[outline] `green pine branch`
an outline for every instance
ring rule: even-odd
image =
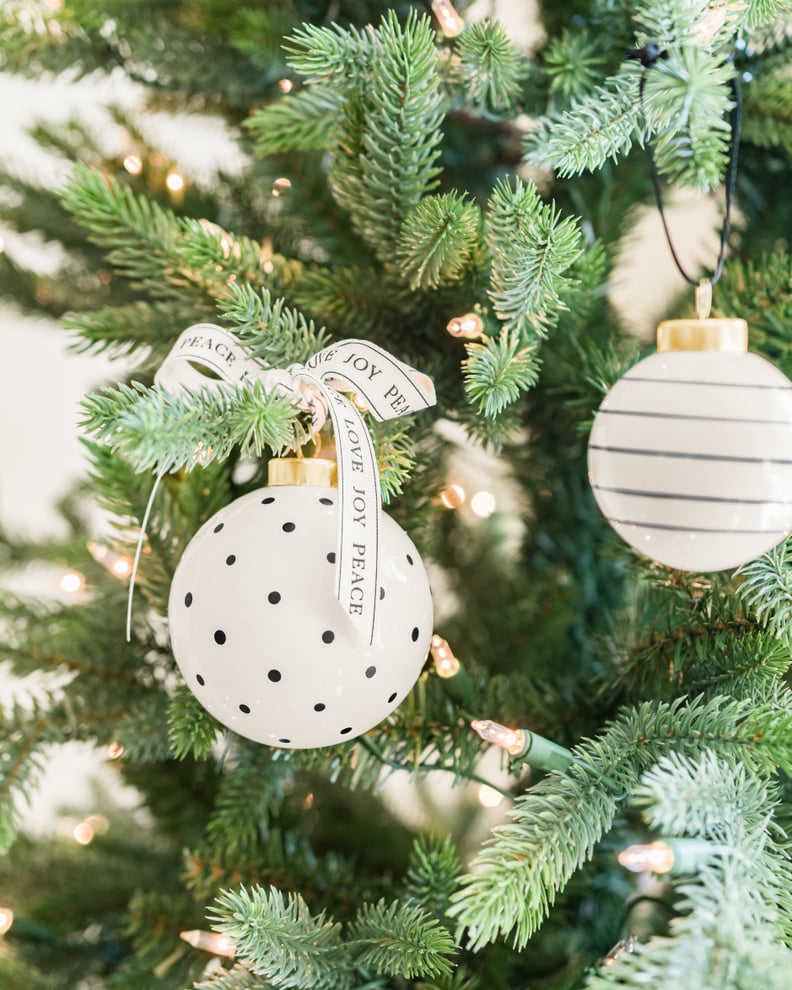
[[[135,466],[138,471],[170,472],[226,460],[237,446],[242,456],[256,457],[266,450],[277,452],[298,448],[308,441],[309,433],[301,423],[299,410],[289,398],[272,391],[267,393],[259,381],[235,390],[183,392],[175,396],[158,389],[148,389],[137,383],[112,387],[87,395],[83,401],[84,417],[80,424],[86,433]]]
[[[523,84],[528,72],[528,63],[516,44],[510,38],[501,22],[484,20],[470,24],[457,40],[455,51],[459,60],[458,71],[466,102],[479,112],[506,114],[517,113]]]
[[[343,95],[323,87],[295,92],[279,101],[258,108],[245,123],[254,139],[254,149],[257,156],[261,158],[293,151],[305,151],[325,148],[332,145],[337,126],[337,120],[345,99]]]
[[[762,986],[782,987],[782,971],[792,963],[792,953],[784,942],[789,940],[792,868],[788,850],[773,833],[772,814],[779,801],[775,786],[752,775],[745,767],[705,750],[697,760],[670,754],[644,775],[633,796],[654,834],[666,837],[685,836],[705,840],[699,869],[677,883],[677,916],[671,923],[671,937],[651,938],[647,943],[635,945],[632,952],[619,954],[607,970],[587,980],[587,990],[602,990],[615,984],[629,988],[650,985],[669,989],[680,977],[696,986],[750,986],[759,970],[762,974]]]
[[[557,323],[560,311],[565,308],[562,297],[575,283],[569,272],[584,252],[583,239],[577,220],[571,217],[562,218],[558,208],[542,200],[535,185],[516,178],[514,184],[501,180],[494,187],[486,219],[486,236],[492,259],[490,296],[496,314],[508,331],[513,331],[524,342],[545,334]]]
[[[264,361],[269,367],[284,367],[294,363],[305,363],[313,355],[328,345],[330,340],[323,326],[317,329],[313,321],[308,319],[299,311],[286,307],[284,299],[280,298],[273,299],[269,290],[265,288],[258,291],[248,283],[236,282],[231,285],[227,296],[220,308],[220,314],[249,352],[251,357]]]
[[[381,40],[378,32],[370,26],[360,30],[352,26],[345,28],[335,23],[326,28],[307,23],[296,30],[287,40],[284,46],[290,66],[309,83],[332,83],[344,89],[351,89],[370,73],[381,52]]]
[[[461,871],[461,864],[451,838],[438,839],[422,833],[414,840],[406,877],[405,899],[429,910],[432,915],[443,920],[449,908],[452,895],[458,884]]]
[[[539,119],[538,126],[526,134],[523,145],[524,161],[539,168],[556,171],[561,177],[569,177],[600,169],[609,160],[616,162],[625,157],[634,143],[643,144],[646,136],[640,117],[636,112],[638,97],[638,71],[632,63],[626,63],[617,74],[609,77],[591,92],[576,101],[569,109]]]
[[[389,905],[382,899],[376,905],[364,904],[349,928],[349,946],[355,953],[357,965],[382,976],[401,976],[408,979],[450,976],[454,968],[447,957],[454,954],[456,946],[448,931],[437,920],[430,917],[421,907],[393,900]]]
[[[235,742],[233,755],[224,762],[223,775],[206,829],[206,838],[216,855],[229,861],[250,858],[261,844],[262,837],[268,832],[270,820],[278,811],[288,790],[293,783],[293,772],[287,761],[274,759],[271,749],[240,739]]]
[[[792,547],[787,539],[770,551],[742,567],[739,572],[742,578],[738,590],[739,595],[760,621],[765,624],[771,634],[786,644],[792,643],[792,562],[790,558]]]
[[[466,394],[478,413],[487,419],[494,419],[498,417],[538,380],[539,366],[535,344],[522,345],[517,331],[511,331],[504,328],[497,337],[488,337],[484,344],[469,342],[465,343],[466,357],[462,364]]]
[[[266,978],[276,990],[342,990],[352,984],[352,973],[348,954],[342,942],[340,925],[325,918],[324,912],[314,916],[300,895],[290,893],[285,895],[273,887],[269,889],[241,887],[238,891],[224,891],[216,899],[211,917],[213,927],[234,940],[237,954],[253,972]]]
[[[333,195],[339,205],[348,212],[353,227],[383,263],[391,263],[400,231],[409,213],[436,184],[439,168],[436,163],[441,139],[440,127],[443,117],[432,30],[428,18],[409,15],[403,26],[391,10],[377,30],[377,54],[365,85],[344,107],[335,158],[328,177]]]
[[[246,963],[236,963],[231,970],[220,969],[215,971],[207,979],[202,979],[193,985],[193,990],[270,990],[271,985],[263,980],[249,969]]]
[[[168,737],[171,754],[180,761],[189,757],[198,760],[207,759],[214,750],[221,726],[198,701],[192,691],[184,684],[178,684],[175,689],[170,700],[167,717]]]
[[[722,180],[731,134],[728,113],[733,104],[729,83],[734,71],[730,65],[719,62],[699,46],[670,49],[666,59],[658,61],[653,69],[647,72],[643,108],[648,127],[655,136],[653,140],[653,153],[659,173],[669,177],[675,184],[705,191],[716,188]]]
[[[412,289],[427,289],[458,281],[472,264],[479,241],[481,214],[479,208],[459,193],[452,193],[424,197],[407,216],[398,238],[396,257],[398,269]]]
[[[741,760],[751,772],[771,772],[789,766],[792,744],[784,734],[791,726],[787,702],[754,708],[751,702],[739,702],[718,697],[708,701],[680,699],[672,703],[645,704],[621,713],[600,735],[574,748],[578,760],[565,775],[551,774],[515,800],[510,823],[494,829],[453,898],[450,912],[467,930],[467,946],[476,951],[500,935],[510,936],[516,950],[525,946],[574,872],[591,857],[595,846],[612,825],[617,808],[617,792],[602,783],[603,777],[628,794],[636,787],[640,774],[669,752],[694,757],[707,747],[735,763]]]

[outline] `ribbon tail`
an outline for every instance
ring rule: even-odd
[[[126,642],[131,642],[131,635],[133,600],[135,584],[146,531],[153,504],[159,485],[166,472],[164,469],[157,475],[146,506],[138,537],[130,580],[127,603],[126,626]]]
[[[336,442],[338,466],[339,516],[338,546],[336,567],[337,597],[362,638],[369,644],[374,643],[379,583],[379,559],[381,500],[377,462],[373,443],[360,413],[346,397],[330,387],[322,385],[322,390],[328,401]]]

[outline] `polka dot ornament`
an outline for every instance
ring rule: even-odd
[[[317,748],[353,739],[383,720],[404,700],[421,672],[432,634],[433,612],[429,582],[418,552],[406,533],[388,515],[381,514],[379,595],[374,643],[370,645],[360,638],[335,595],[335,548],[337,532],[337,488],[283,485],[256,490],[225,507],[203,525],[187,547],[175,573],[169,601],[169,626],[173,652],[184,678],[203,706],[220,722],[238,734],[267,745],[288,748]]]
[[[670,567],[691,571],[715,571],[735,568],[772,548],[792,530],[792,383],[770,363],[752,352],[680,351],[654,354],[636,365],[616,383],[600,406],[591,431],[588,456],[589,478],[600,509],[623,539],[643,554]]]

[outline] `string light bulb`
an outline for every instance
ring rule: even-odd
[[[456,37],[464,30],[465,22],[450,2],[450,0],[432,0],[431,7],[439,22],[443,34],[447,37]]]
[[[293,81],[287,78],[281,78],[278,83],[278,88],[282,93],[287,94],[291,92],[293,88]]]
[[[109,760],[116,760],[122,757],[125,751],[124,746],[116,741],[111,741],[106,748],[106,755]]]
[[[234,958],[236,950],[234,940],[228,936],[214,932],[202,930],[188,930],[180,932],[180,938],[187,942],[191,946],[213,954],[217,956],[224,956],[230,958]]]
[[[76,594],[83,590],[85,586],[85,578],[80,572],[73,570],[67,570],[61,577],[59,581],[60,590],[67,594]]]
[[[481,738],[503,748],[512,756],[530,764],[534,768],[546,771],[556,771],[565,772],[575,761],[574,754],[569,750],[527,729],[512,729],[491,720],[472,720],[471,726]]]
[[[0,935],[7,933],[12,926],[14,918],[14,913],[9,907],[0,907]]]
[[[165,182],[168,190],[173,193],[178,193],[184,189],[185,183],[183,176],[175,170],[168,173]]]
[[[432,637],[430,645],[430,652],[434,661],[437,674],[442,677],[447,678],[455,676],[460,671],[460,662],[448,645],[447,641],[435,633]]]
[[[693,873],[713,855],[730,851],[729,847],[712,843],[704,839],[681,838],[658,840],[650,843],[630,845],[617,855],[618,862],[625,868],[634,873],[649,872],[661,875],[668,873]]]
[[[499,746],[515,757],[523,754],[526,749],[526,733],[520,729],[511,729],[501,724],[491,720],[482,720],[478,719],[471,722],[471,726],[478,735],[485,741]]]
[[[134,154],[129,154],[124,159],[122,163],[125,170],[131,175],[136,176],[141,174],[143,168],[143,164],[141,158]]]
[[[440,494],[439,501],[445,508],[452,509],[457,509],[465,502],[466,494],[463,488],[459,485],[455,484],[451,484],[444,489]]]
[[[291,188],[291,181],[286,177],[279,177],[274,181],[272,189],[272,194],[274,197],[278,197],[284,192]]]
[[[488,491],[482,490],[474,494],[471,498],[470,503],[470,507],[474,514],[480,518],[487,518],[495,512],[496,506],[496,500],[494,495]]]
[[[87,548],[94,560],[102,565],[114,576],[123,579],[130,576],[132,569],[132,558],[126,555],[119,554],[107,547],[94,542],[88,542]]]
[[[484,327],[482,319],[476,313],[468,313],[462,316],[452,318],[447,325],[447,332],[453,337],[469,339],[475,339],[482,336]]]
[[[604,967],[612,967],[623,953],[634,953],[634,948],[638,940],[636,935],[630,935],[625,939],[620,939],[607,954],[602,960],[601,965]]]

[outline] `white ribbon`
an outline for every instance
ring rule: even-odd
[[[436,402],[432,380],[373,343],[348,338],[316,353],[303,365],[295,364],[284,370],[265,368],[246,351],[232,334],[213,324],[200,323],[190,327],[182,333],[155,376],[155,383],[173,394],[186,388],[216,390],[255,379],[268,391],[276,389],[298,400],[301,408],[310,412],[314,431],[319,431],[330,414],[336,439],[339,497],[339,523],[336,560],[337,598],[366,642],[373,643],[378,596],[379,536],[381,501],[377,462],[371,438],[358,409],[341,391],[354,391],[376,419],[381,421],[428,408]],[[214,372],[219,377],[211,379],[196,369],[195,363]]]

